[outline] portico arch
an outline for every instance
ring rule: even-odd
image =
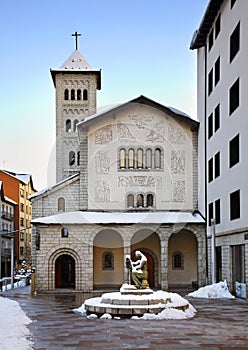
[[[116,230],[110,229],[104,229],[97,233],[94,239],[93,244],[93,279],[94,289],[114,289],[119,288],[123,284],[124,280],[124,255],[123,240],[120,234]]]
[[[132,258],[134,258],[134,254],[136,250],[140,250],[148,259],[148,280],[150,288],[154,287],[157,288],[161,285],[160,276],[160,270],[161,266],[160,262],[161,258],[161,253],[160,239],[157,233],[152,230],[146,229],[141,229],[136,232],[133,236],[131,240],[131,248]]]

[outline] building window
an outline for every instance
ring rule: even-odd
[[[208,162],[208,182],[211,183],[209,182],[213,181],[213,158],[211,158]]]
[[[65,211],[65,199],[63,197],[59,197],[61,198],[58,198],[58,211]]]
[[[61,237],[64,238],[68,238],[69,236],[69,232],[67,228],[62,228],[61,231]]]
[[[134,208],[134,195],[132,194],[128,194],[127,199],[127,207],[130,208]]]
[[[69,90],[67,89],[65,89],[64,94],[64,100],[69,100]]]
[[[235,164],[239,163],[239,156],[240,152],[239,141],[239,135],[238,133],[229,143],[229,166],[230,168],[234,166]]]
[[[221,15],[220,13],[216,20],[215,25],[215,39],[217,38],[220,32],[221,28]]]
[[[235,82],[230,89],[229,94],[229,115],[230,115],[238,108],[239,104],[239,77]]]
[[[154,164],[155,162],[155,169],[161,169],[162,165],[161,167],[162,164],[161,163],[161,150],[160,148],[156,148],[155,151]]]
[[[146,167],[147,169],[151,169],[152,167],[152,151],[151,149],[147,149],[146,152]]]
[[[219,199],[215,201],[215,224],[219,224],[220,222],[220,199]]]
[[[137,207],[144,207],[144,195],[142,194],[138,194],[137,199]]]
[[[220,127],[220,105],[218,104],[215,109],[214,112],[214,123],[215,129],[214,127],[215,133]]]
[[[236,0],[231,0],[231,10],[236,2]]]
[[[77,100],[81,100],[81,89],[78,89],[77,92]]]
[[[88,91],[89,90],[85,89],[83,91],[83,100],[88,100]]]
[[[40,250],[40,233],[38,232],[36,232],[35,239],[35,244],[36,250]]]
[[[238,190],[230,194],[230,220],[234,220],[240,218],[240,190]]]
[[[74,119],[73,126],[73,131],[76,132],[77,131],[77,127],[78,121],[77,118],[75,121]]]
[[[184,268],[184,257],[182,253],[180,252],[174,252],[172,256],[172,269],[175,270],[183,270]]]
[[[212,68],[208,75],[208,94],[209,96],[212,92],[213,90],[213,70]]]
[[[71,89],[71,100],[75,100],[75,90],[73,89]]]
[[[220,58],[219,56],[215,63],[215,86],[216,86],[220,79]]]
[[[78,151],[77,154],[77,166],[80,166],[80,151]]]
[[[134,167],[134,160],[135,156],[134,149],[129,149],[128,154],[128,167],[129,169],[133,169]]]
[[[75,152],[74,151],[70,151],[69,154],[69,165],[71,166],[75,164]]]
[[[209,35],[208,44],[208,50],[210,51],[213,45],[213,31],[212,29]]]
[[[153,207],[153,194],[148,194],[147,197],[147,207]]]
[[[231,35],[230,40],[230,64],[238,52],[240,48],[240,23],[238,23],[238,24]]]
[[[114,256],[112,252],[105,252],[102,257],[102,269],[105,270],[114,270]]]
[[[125,149],[120,149],[119,155],[120,163],[120,168],[122,169],[126,168],[126,153]]]
[[[220,175],[220,153],[219,151],[216,155],[215,153],[214,161],[215,165],[214,163],[215,167],[215,178],[219,177]]]
[[[211,224],[213,217],[213,203],[209,203],[208,210],[208,225],[211,226]]]
[[[66,132],[69,133],[72,131],[71,126],[71,121],[72,120],[68,119],[66,121]]]
[[[137,152],[137,167],[138,169],[142,169],[143,167],[143,151],[142,149],[138,149]]]
[[[20,247],[20,256],[23,256],[24,254],[24,247]]]
[[[208,118],[208,139],[210,139],[213,135],[213,114],[211,113]]]

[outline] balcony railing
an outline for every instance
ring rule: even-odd
[[[14,215],[11,213],[4,211],[2,211],[2,215],[1,215],[3,220],[4,219],[11,221],[14,221]]]

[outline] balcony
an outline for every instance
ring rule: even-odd
[[[11,222],[14,221],[14,215],[11,213],[4,211],[2,211],[2,216],[1,214],[2,219],[5,219],[11,221]]]

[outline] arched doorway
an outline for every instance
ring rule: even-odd
[[[178,232],[172,234],[169,239],[168,246],[168,280],[169,288],[180,288],[192,286],[192,282],[198,281],[198,250],[197,239],[195,235],[190,231],[185,229]]]
[[[64,254],[59,256],[56,260],[55,265],[55,288],[75,288],[75,261],[73,257],[67,254]]]

